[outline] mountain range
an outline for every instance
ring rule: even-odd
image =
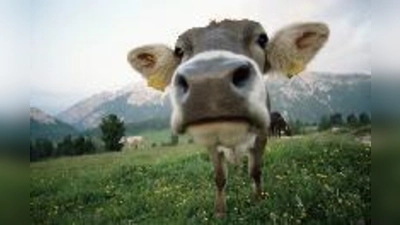
[[[344,116],[354,113],[357,114],[364,112],[371,114],[371,75],[363,74],[344,74],[322,73],[308,73],[289,81],[280,79],[276,79],[271,82],[266,82],[271,98],[272,111],[279,111],[290,121],[298,120],[309,123],[315,123],[320,121],[321,117],[330,115],[336,113],[340,113]]]
[[[37,108],[31,106],[30,111],[30,139],[35,139],[44,138],[56,140],[60,139],[68,135],[76,135],[78,132],[73,126],[61,121]]]
[[[162,93],[149,88],[143,83],[134,83],[114,92],[103,92],[83,100],[57,115],[56,117],[65,122],[68,123],[81,130],[96,128],[100,123],[102,118],[107,115],[113,113],[123,119],[125,123],[139,123],[155,119],[165,119],[169,118],[171,110],[168,97]]]
[[[318,72],[308,72],[294,78],[290,79],[279,78],[279,76],[267,77],[265,81],[266,87],[271,98],[272,110],[281,112],[287,120],[293,121],[298,120],[305,122],[312,123],[318,122],[322,116],[326,116],[334,113],[340,113],[346,115],[353,113],[358,114],[362,112],[371,113],[371,75],[359,73],[347,74],[324,73]],[[122,118],[127,123],[142,123],[153,120],[162,121],[169,119],[171,112],[171,106],[169,102],[168,95],[154,90],[146,86],[146,83],[135,83],[113,92],[102,92],[79,102],[56,116],[57,123],[61,121],[71,125],[77,129],[82,130],[96,128],[100,123],[102,117],[112,113],[117,115]]]

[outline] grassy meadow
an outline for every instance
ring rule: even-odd
[[[266,198],[256,203],[251,198],[251,181],[247,173],[246,161],[240,166],[229,165],[229,176],[226,190],[228,211],[226,219],[214,219],[214,183],[212,166],[205,151],[196,145],[184,143],[173,147],[147,147],[140,149],[125,149],[121,152],[107,153],[74,157],[65,157],[38,162],[30,164],[30,216],[32,224],[194,224],[367,224],[371,216],[371,147],[361,144],[350,134],[332,134],[328,132],[293,138],[273,139],[269,142],[264,158],[263,179]],[[169,134],[166,130],[157,132],[144,134],[147,139],[168,140]]]

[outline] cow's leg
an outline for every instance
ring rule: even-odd
[[[210,156],[213,163],[214,170],[215,174],[216,192],[215,207],[216,213],[216,217],[220,218],[225,216],[226,206],[225,195],[226,175],[226,166],[223,160],[223,154],[222,152],[218,152],[216,148],[209,150]]]
[[[263,155],[264,151],[267,140],[266,135],[262,134],[257,137],[253,148],[250,149],[249,158],[248,164],[249,174],[253,180],[254,194],[256,200],[260,199],[262,196],[262,175]]]

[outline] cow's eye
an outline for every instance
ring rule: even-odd
[[[261,48],[265,48],[268,42],[268,36],[264,33],[263,33],[259,35],[257,39],[257,43]]]
[[[182,58],[184,54],[184,50],[180,47],[175,47],[174,51],[174,55],[179,58]]]

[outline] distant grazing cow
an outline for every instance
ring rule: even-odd
[[[125,146],[131,147],[136,149],[140,147],[144,144],[144,138],[141,136],[130,136],[126,137],[123,137],[121,140],[122,144],[123,142]]]
[[[262,162],[270,120],[268,97],[262,77],[266,72],[279,72],[291,76],[300,73],[328,39],[329,29],[325,24],[317,23],[304,23],[291,25],[277,32],[270,42],[264,29],[259,23],[248,20],[224,20],[220,22],[213,21],[208,26],[189,29],[179,36],[174,49],[159,44],[143,46],[132,50],[127,57],[131,66],[146,78],[149,86],[162,91],[169,85],[170,97],[173,109],[171,124],[173,132],[180,134],[188,132],[193,137],[195,142],[204,146],[208,149],[215,170],[216,194],[216,216],[221,217],[225,215],[226,206],[224,189],[226,182],[226,168],[224,164],[224,156],[230,161],[236,161],[242,151],[247,151],[249,159],[249,172],[254,181],[255,198],[262,197],[261,172]]]
[[[270,126],[270,136],[281,137],[282,131],[284,135],[291,136],[291,130],[289,126],[286,122],[282,116],[279,112],[272,112],[270,115],[270,121],[271,119]]]

